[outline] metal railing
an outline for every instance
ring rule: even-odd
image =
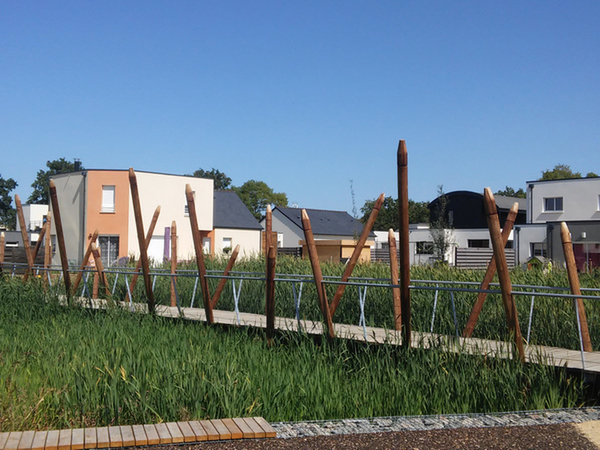
[[[498,283],[491,283],[489,289],[481,290],[479,282],[432,280],[411,280],[410,291],[433,291],[434,295],[429,332],[434,332],[440,292],[449,292],[455,336],[460,337],[455,294],[460,293],[477,294],[483,292],[490,294],[501,294]],[[529,298],[529,310],[526,341],[529,346],[531,336],[535,302],[537,297],[574,300],[579,299],[596,301],[600,299],[600,289],[588,288],[581,288],[582,295],[572,295],[568,287],[556,287],[513,284],[512,296],[521,296]],[[362,328],[365,340],[367,340],[367,327],[365,315],[365,306],[367,302],[367,293],[374,289],[384,289],[399,288],[401,285],[393,285],[387,278],[350,277],[348,281],[342,283],[337,276],[323,276],[323,282],[328,285],[336,286],[343,285],[357,288],[359,307],[358,325]],[[232,293],[237,324],[241,326],[240,305],[243,283],[266,281],[265,274],[261,272],[232,271],[227,277],[219,270],[208,270],[206,277],[210,279],[224,279],[231,280]],[[300,310],[304,284],[314,284],[314,276],[305,274],[276,274],[275,283],[291,283],[295,317],[300,331],[302,327]],[[188,307],[193,308],[198,289],[199,278],[197,270],[177,270],[174,275],[168,269],[152,268],[150,274],[152,278],[152,288],[154,289],[158,277],[179,278],[194,278],[193,290]],[[114,297],[118,284],[119,278],[123,277],[126,290],[126,300],[133,311],[133,302],[129,279],[136,274],[141,275],[141,271],[137,271],[132,267],[114,267],[105,270],[105,274],[113,276],[111,293]],[[47,280],[49,287],[57,289],[62,281],[63,274],[60,266],[45,267],[36,265],[33,269],[34,274]],[[90,298],[89,277],[97,273],[94,267],[88,266],[83,269],[83,280],[78,296]],[[20,271],[26,271],[29,267],[24,263],[4,262],[0,267],[6,273],[13,277]],[[574,301],[582,365],[585,371],[585,352],[583,348],[582,330],[576,302]],[[182,314],[182,300],[177,287],[177,283],[173,283],[177,309]],[[72,268],[68,271],[73,274],[80,272],[79,268]],[[58,280],[50,275],[58,272]]]

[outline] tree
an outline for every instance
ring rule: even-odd
[[[399,222],[398,199],[391,197],[386,197],[380,210],[373,226],[373,231],[386,231],[390,229],[398,229]],[[418,202],[409,199],[409,223],[418,223],[429,222],[429,210],[427,206],[427,202]],[[366,223],[373,209],[376,199],[371,200],[367,200],[361,209],[363,215],[360,219],[363,224]]]
[[[16,229],[16,209],[12,207],[12,199],[10,192],[17,187],[18,183],[12,178],[4,179],[0,174],[0,226],[6,227],[7,229],[12,230]]]
[[[277,206],[287,207],[288,203],[287,195],[284,193],[275,193],[265,182],[253,180],[248,180],[241,186],[237,187],[233,187],[233,189],[255,217],[259,220],[265,213],[267,205],[271,204]]]
[[[573,172],[569,165],[562,164],[558,164],[551,170],[547,170],[542,172],[542,178],[539,180],[552,180],[565,179],[582,178],[581,172]]]
[[[38,171],[35,181],[31,185],[33,191],[26,202],[29,204],[49,204],[49,200],[48,187],[50,178],[54,175],[62,173],[68,173],[77,170],[84,170],[84,168],[79,162],[77,169],[76,168],[76,163],[65,160],[65,158],[60,158],[59,160],[47,161],[46,165],[49,169],[45,171],[41,170]]]
[[[201,178],[214,179],[214,188],[219,190],[223,190],[228,188],[231,184],[232,179],[213,167],[210,171],[206,171],[200,168],[191,175],[186,175]]]
[[[515,189],[511,187],[507,186],[506,186],[504,190],[499,190],[496,192],[494,192],[494,195],[498,195],[510,197],[522,198],[526,198],[526,192],[521,188],[515,191]]]
[[[586,174],[586,178],[596,178],[600,177],[599,175],[593,172],[590,172]]]
[[[435,211],[432,212],[430,224],[430,233],[432,237],[435,258],[442,263],[446,263],[446,255],[451,246],[454,244],[454,240],[452,232],[452,225],[449,220],[447,208],[448,204],[448,200],[443,190],[443,185],[438,186],[438,197],[435,206]]]

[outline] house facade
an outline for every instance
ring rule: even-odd
[[[120,258],[130,256],[139,258],[139,246],[130,189],[128,170],[85,170],[54,176],[68,255],[70,264],[80,264],[94,230],[99,229],[98,243],[104,264],[110,266]],[[136,171],[144,228],[148,229],[156,207],[161,206],[160,214],[148,250],[149,258],[157,264],[170,257],[170,228],[173,221],[177,223],[178,259],[193,259],[194,249],[185,193],[186,184],[190,185],[194,194],[199,229],[206,253],[215,254],[215,240],[219,238],[217,229],[213,226],[215,198],[213,180],[193,177]],[[56,253],[54,263],[58,263],[60,256]],[[56,238],[53,220],[52,236]]]

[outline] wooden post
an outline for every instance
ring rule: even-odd
[[[203,301],[207,322],[210,326],[214,321],[213,313],[209,291],[208,282],[206,275],[206,270],[200,233],[198,226],[197,217],[193,192],[190,185],[186,183],[186,196],[191,228],[193,239],[200,282],[203,297]]]
[[[71,294],[72,296],[70,275],[68,269],[68,260],[62,224],[55,182],[50,178],[49,187],[50,197],[54,219],[58,246],[59,248],[59,252],[67,296],[70,302]]]
[[[146,249],[149,247],[157,221],[159,217],[161,209],[160,204],[155,210],[150,224],[147,232],[145,241]],[[132,296],[137,282],[140,270],[142,266],[142,259],[138,259],[129,289],[130,291],[130,295]]]
[[[92,235],[87,247],[86,251],[75,280],[73,284],[73,294],[75,294],[83,276],[83,272],[88,263],[90,258],[92,255],[92,245],[95,244],[99,233],[97,228]]]
[[[0,231],[0,274],[2,273],[4,260],[5,254],[5,234],[3,230],[1,233]]]
[[[40,232],[34,249],[32,253],[32,257],[34,264],[42,244],[42,239],[43,241],[46,231],[46,226],[42,227]]]
[[[571,236],[567,224],[564,222],[561,223],[561,237],[571,292],[574,295],[581,295],[580,285],[577,270],[572,244]],[[582,298],[576,298],[573,303],[578,314],[578,319],[580,326],[582,340],[584,351],[590,352],[593,351],[589,333],[587,319],[584,305]]]
[[[397,248],[394,230],[390,228],[388,233],[389,251],[390,258],[391,280],[392,285],[399,285],[399,274]],[[400,331],[402,327],[401,319],[402,315],[400,289],[392,287],[394,320],[395,330]]]
[[[211,303],[211,307],[213,310],[216,306],[222,292],[226,284],[227,280],[226,278],[220,278],[217,288],[212,298]],[[228,276],[235,262],[240,250],[239,243],[234,249],[231,255],[227,265],[224,271],[223,276]]]
[[[400,139],[397,153],[398,183],[399,232],[400,266],[400,290],[402,318],[402,346],[406,348],[410,348],[411,342],[411,308],[410,291],[409,287],[410,283],[410,265],[409,242],[408,177],[408,160],[406,142]]]
[[[26,255],[28,265],[28,269],[25,273],[23,278],[23,282],[26,282],[29,276],[33,271],[34,261],[33,259],[28,235],[21,202],[19,196],[15,194],[15,201],[18,219],[19,221],[24,248]]]
[[[51,213],[49,210],[46,217],[46,222],[45,227],[46,229],[44,250],[44,267],[45,271],[44,276],[44,284],[47,286],[50,273],[49,269],[52,263],[52,255],[51,232]]]
[[[271,205],[267,205],[266,209],[265,220],[265,260],[267,260],[272,242],[272,212]],[[265,264],[266,271],[268,267],[268,263]]]
[[[331,313],[327,299],[319,260],[309,217],[305,209],[302,209],[302,221],[306,244],[313,273],[319,302],[323,316],[325,322],[328,330],[328,335],[329,339],[333,339],[335,337],[332,320]]]
[[[512,293],[512,287],[504,250],[504,244],[501,234],[499,220],[496,208],[494,197],[490,188],[485,188],[484,195],[484,202],[490,236],[492,243],[498,273],[498,277],[502,294],[502,298],[509,330],[514,336],[519,358],[524,362],[525,357],[521,333],[518,320],[516,307]]]
[[[100,250],[95,243],[91,243],[92,253],[95,263],[95,265],[98,277],[101,281],[104,286],[106,296],[110,296],[110,291],[108,285],[101,258]],[[97,292],[94,293],[97,294]]]
[[[172,221],[170,232],[171,250],[171,274],[175,275],[177,267],[177,233],[176,222]],[[172,307],[177,306],[176,291],[176,277],[172,275],[171,280],[171,299],[170,303]]]
[[[155,303],[150,275],[147,248],[144,237],[144,229],[139,194],[136,176],[133,168],[129,168],[129,179],[131,191],[138,241],[140,252],[140,257],[147,298],[148,311],[151,315],[155,313]]]
[[[487,295],[485,292],[480,292],[473,307],[466,326],[463,332],[463,337],[471,337]],[[518,213],[518,203],[515,201],[509,212],[503,229],[502,230],[502,240],[504,247],[505,247],[514,224],[514,222]],[[480,288],[482,290],[487,290],[491,281],[496,271],[496,262],[493,254],[487,266],[486,274]]]
[[[267,333],[267,340],[269,345],[272,345],[272,341],[274,336],[275,330],[275,276],[276,258],[277,250],[272,244],[269,248],[267,260],[266,283],[266,311]]]
[[[362,252],[364,246],[367,240],[385,198],[383,193],[377,198],[372,211],[363,229],[360,237],[346,266],[341,279],[342,282],[347,282]],[[337,288],[330,306],[331,316],[333,316],[338,306],[347,285],[340,284]]]

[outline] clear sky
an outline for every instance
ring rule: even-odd
[[[250,179],[262,180],[301,207],[352,211],[351,178],[358,208],[382,192],[397,197],[396,154],[399,139],[406,139],[409,155],[409,196],[418,201],[432,201],[440,184],[445,191],[519,188],[561,162],[578,172],[600,171],[600,1],[454,1],[150,1],[43,1],[0,2],[0,175],[18,181],[17,192],[24,202],[31,192],[31,184],[47,160],[80,158],[86,168],[143,170],[179,174],[215,167],[229,175],[237,186]]]

